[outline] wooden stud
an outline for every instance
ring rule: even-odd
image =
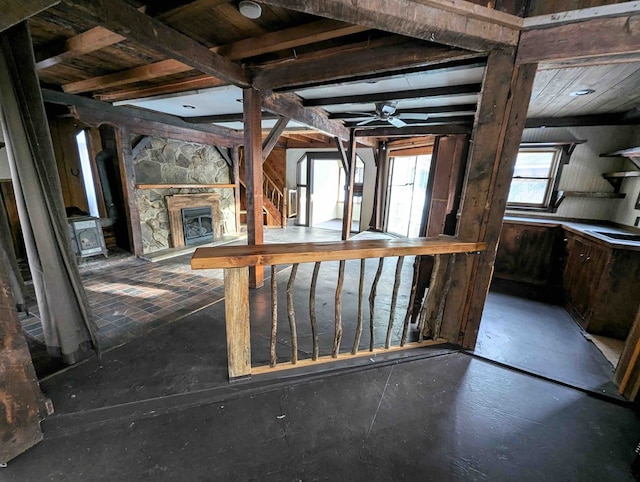
[[[365,264],[366,260],[361,258],[360,263],[360,275],[358,293],[358,302],[357,323],[356,332],[354,337],[354,341],[351,353],[353,356],[357,353],[360,342],[361,336],[363,329],[363,296],[364,286]]]
[[[130,241],[133,253],[137,257],[141,257],[144,251],[143,246],[142,235],[139,212],[137,204],[135,192],[136,180],[135,171],[130,141],[131,135],[129,131],[126,127],[115,129],[115,136],[117,148],[117,154],[120,164],[120,168],[121,182],[124,187],[123,192],[126,216],[129,221],[127,225]]]
[[[316,313],[316,294],[317,280],[321,263],[317,261],[314,266],[310,288],[310,293],[309,310],[312,335],[312,341],[313,345],[312,354],[312,360],[317,360],[319,353],[318,331]]]
[[[391,302],[389,318],[384,348],[388,349],[390,346],[390,344],[394,322],[396,308],[399,288],[401,280],[401,274],[404,258],[405,257],[399,256],[397,262],[393,287],[392,294],[392,298]]]
[[[249,307],[249,301],[248,284],[249,272],[248,268],[231,268],[224,271],[225,303],[226,336],[227,340],[228,372],[230,379],[251,375],[251,361]]]
[[[342,334],[342,312],[341,299],[344,277],[345,261],[340,261],[339,266],[337,285],[335,295],[335,316],[334,339],[332,351],[332,357],[337,358],[339,351]]]
[[[299,264],[295,263],[292,267],[291,273],[288,281],[286,290],[287,298],[287,308],[290,331],[291,343],[291,363],[296,365],[298,357],[298,349],[296,325],[294,304],[293,297],[295,278]]]
[[[275,367],[277,363],[276,345],[277,343],[277,299],[278,295],[277,282],[277,270],[275,265],[271,265],[271,324],[270,347],[270,366]]]

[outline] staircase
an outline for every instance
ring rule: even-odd
[[[286,227],[286,214],[287,210],[286,201],[283,190],[278,187],[271,177],[269,177],[263,170],[263,202],[264,224],[268,227]],[[241,155],[240,162],[240,185],[244,187],[246,193],[246,184],[244,176],[244,160]],[[246,210],[240,212],[246,215]]]

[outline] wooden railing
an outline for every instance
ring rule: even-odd
[[[267,174],[263,172],[263,193],[264,199],[268,199],[277,210],[278,212],[280,224],[282,227],[286,227],[287,200],[283,193],[276,184]]]
[[[461,242],[454,238],[441,238],[352,240],[338,242],[279,244],[248,246],[198,247],[191,260],[192,269],[224,268],[226,328],[229,378],[235,378],[271,370],[329,361],[350,356],[369,356],[373,353],[408,348],[407,337],[409,325],[417,303],[419,307],[418,321],[421,345],[443,342],[439,337],[438,313],[442,307],[442,290],[429,289],[423,299],[417,299],[418,274],[421,255],[434,255],[436,264],[448,263],[453,254],[478,252],[485,248],[484,243]],[[271,321],[268,365],[251,368],[251,348],[248,273],[250,266],[271,266]],[[320,356],[316,296],[321,262],[339,261],[335,293],[333,324],[333,343],[326,356]],[[296,281],[301,263],[314,263],[310,281],[308,310],[312,344],[311,354],[308,359],[298,360],[298,329],[294,304],[294,288],[299,286]],[[277,345],[278,323],[278,265],[292,265],[286,289],[286,300],[291,356],[286,364],[278,363]],[[397,257],[393,287],[389,305],[389,315],[384,340],[374,340],[374,326],[378,309],[376,299],[385,260],[391,257]],[[404,261],[406,256],[415,256],[411,286],[399,343],[396,347],[390,345],[398,307],[400,282]],[[343,290],[345,278],[345,264],[346,260],[361,260],[357,296],[357,315],[353,319],[343,320]],[[368,289],[369,327],[369,343],[367,348],[360,350],[361,338],[364,329],[365,293],[365,259],[378,258],[374,276],[371,281],[372,265],[367,273],[371,282]],[[344,321],[355,324],[354,338],[348,350],[340,351]],[[432,280],[432,285],[446,286],[446,280]],[[432,340],[423,340],[423,335],[429,336]],[[436,268],[434,272],[447,272]],[[326,283],[326,274],[321,281]]]

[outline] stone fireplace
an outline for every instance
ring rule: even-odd
[[[202,193],[198,194],[179,194],[165,197],[165,199],[169,215],[170,234],[172,247],[179,248],[185,246],[185,231],[183,209],[205,207],[210,207],[213,224],[213,239],[217,239],[222,236],[223,231],[220,220],[220,195],[216,193]]]

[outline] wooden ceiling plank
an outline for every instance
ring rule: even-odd
[[[555,127],[595,126],[622,125],[640,125],[640,116],[629,115],[629,113],[614,113],[612,114],[580,115],[576,116],[550,117],[543,117],[527,118],[525,128]]]
[[[318,106],[357,103],[371,103],[406,99],[456,95],[471,94],[476,94],[480,92],[481,84],[477,83],[451,86],[437,87],[391,92],[385,92],[321,98],[311,99],[307,99],[303,101],[303,105],[307,107]]]
[[[297,96],[291,94],[273,93],[263,97],[263,108],[271,112],[291,119],[328,134],[332,136],[336,136],[344,140],[349,140],[349,131],[340,122],[328,119],[327,113],[321,109],[304,107]]]
[[[60,48],[60,45],[37,52],[35,56],[39,59],[36,64],[37,70],[43,70],[54,66],[74,58],[99,50],[126,40],[126,38],[118,34],[112,32],[102,27],[95,27],[87,31],[81,33],[66,40]]]
[[[243,113],[233,113],[231,114],[226,114],[212,115],[200,116],[186,117],[182,118],[187,122],[192,123],[199,123],[206,124],[215,123],[238,122],[243,122]],[[277,119],[281,116],[268,112],[263,112],[262,117],[263,120]]]
[[[324,19],[315,22],[298,26],[252,38],[248,38],[219,48],[218,53],[232,60],[246,58],[276,51],[293,48],[309,44],[328,40],[368,30],[366,27],[349,24],[329,19]]]
[[[141,134],[169,137],[173,135],[175,139],[197,142],[204,142],[225,147],[231,147],[242,144],[242,132],[218,126],[190,124],[175,116],[142,109],[138,109],[124,106],[116,107],[107,103],[84,97],[43,89],[43,100],[48,103],[75,107],[76,112],[80,119],[92,124],[111,123],[115,125],[128,127],[134,132]]]
[[[207,48],[164,24],[138,11],[121,0],[63,0],[66,4],[90,16],[102,26],[144,46],[188,65],[195,69],[241,87],[246,87],[251,84],[248,76],[241,66],[211,51]]]
[[[640,12],[637,14],[618,17],[596,18],[589,20],[547,28],[540,28],[522,32],[516,61],[521,64],[552,61],[584,59],[588,59],[604,55],[635,56],[640,52]]]
[[[319,58],[295,59],[281,65],[269,66],[256,73],[254,77],[254,85],[260,89],[280,90],[319,84],[351,78],[355,75],[363,74],[374,75],[412,67],[440,68],[442,64],[455,60],[476,60],[477,54],[466,51],[437,46],[427,46],[424,42],[415,41],[397,45],[386,45],[375,47],[364,42],[358,50],[339,49],[332,55],[323,56]]]
[[[623,16],[636,13],[640,10],[639,2],[635,2],[625,2],[586,8],[570,10],[557,13],[528,17],[523,19],[523,29],[528,30],[536,29],[544,27],[557,26],[561,24],[571,23],[584,21],[596,18]]]
[[[0,0],[0,12],[3,12],[0,16],[0,32],[5,30],[59,3],[61,0],[22,0],[18,2],[14,0]]]
[[[191,18],[226,3],[230,3],[231,0],[196,0],[187,4],[175,8],[169,11],[159,15],[155,18],[166,23],[170,24],[179,20]]]
[[[338,37],[366,29],[364,27],[354,26],[331,20],[322,20],[314,23],[267,34],[257,37],[240,41],[221,47],[215,47],[210,50],[224,56],[229,60],[237,60],[289,48]],[[146,81],[192,70],[190,66],[173,59],[162,61],[137,67],[123,71],[82,80],[63,85],[63,91],[70,93],[81,93],[96,90],[116,87],[142,81]]]
[[[431,0],[423,2],[414,0],[359,0],[355,3],[351,0],[307,0],[303,2],[296,0],[262,0],[264,4],[274,5],[293,10],[408,36],[474,51],[485,52],[497,47],[512,46],[517,45],[521,19],[504,13],[497,20],[496,11],[477,5],[473,12],[462,12],[451,7],[453,0]],[[513,20],[513,26],[504,26],[505,19]],[[459,7],[466,2],[453,1]],[[483,18],[479,18],[481,12],[485,14]]]

